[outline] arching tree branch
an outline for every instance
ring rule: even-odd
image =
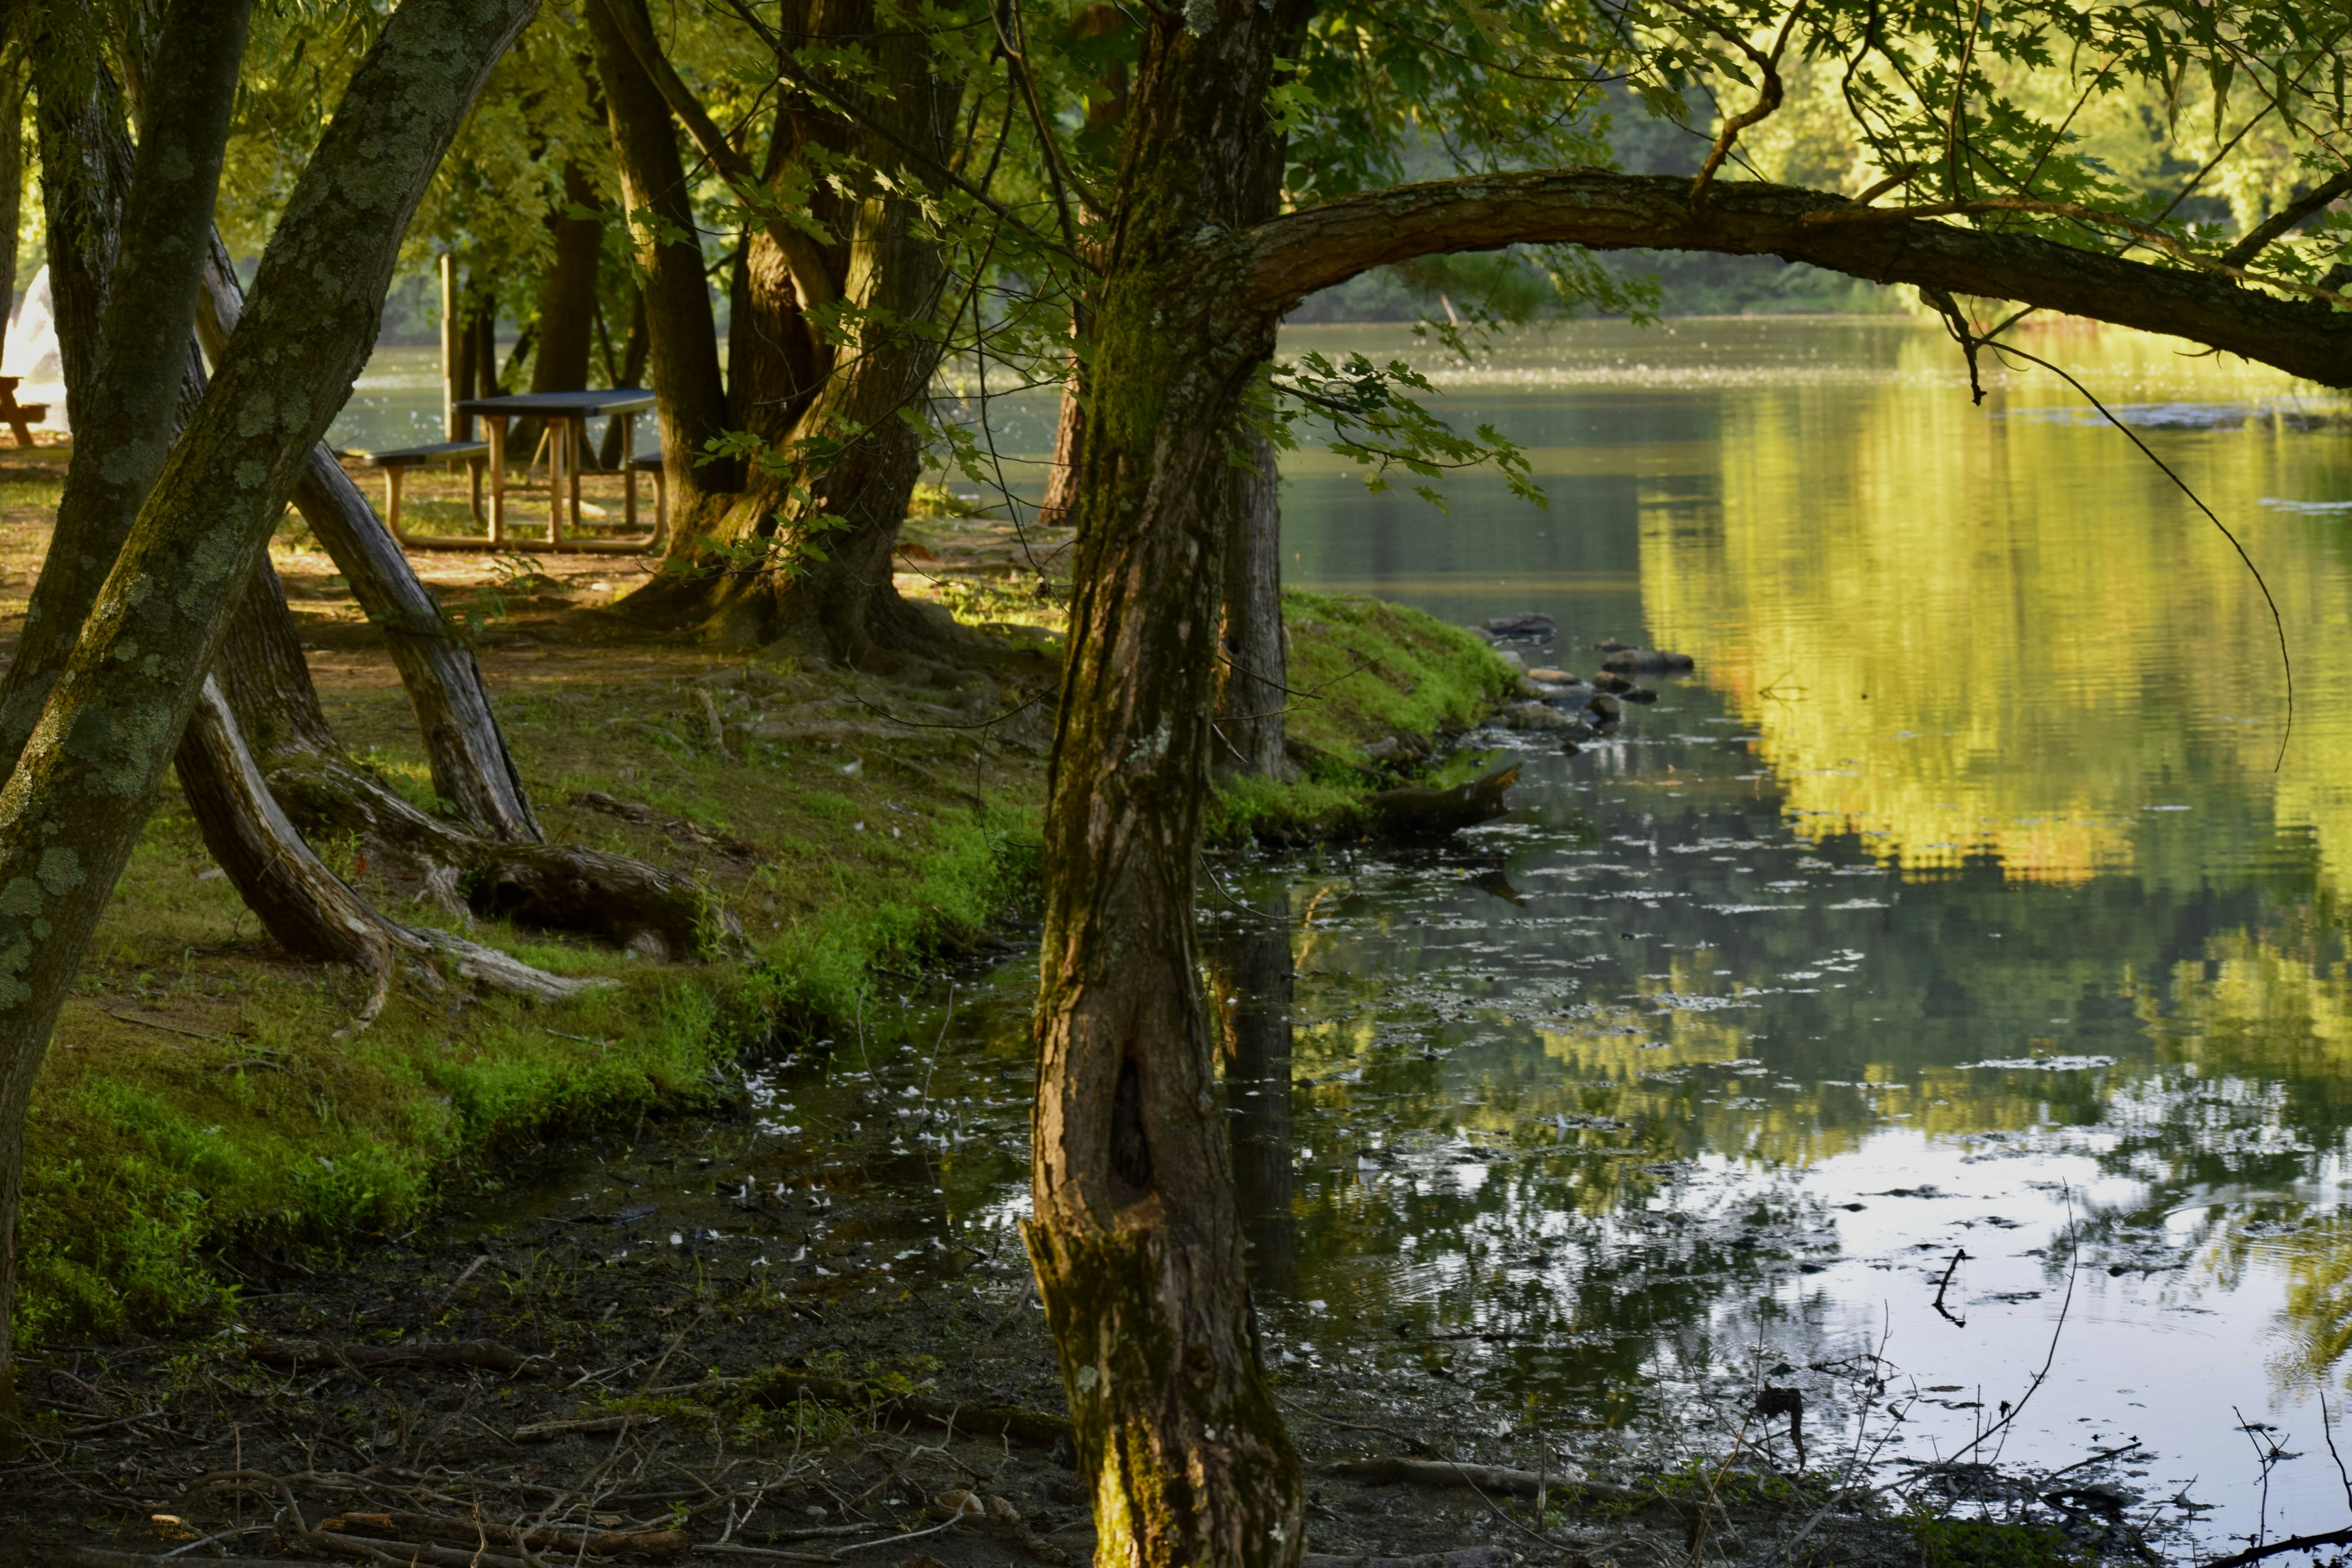
[[[1212,243],[1231,248],[1249,306],[1283,311],[1307,295],[1371,268],[1435,254],[1493,249],[1518,243],[1569,243],[1598,249],[1654,248],[1773,255],[1882,283],[1902,283],[2007,300],[2195,341],[2332,386],[2352,385],[2352,316],[2320,302],[2285,300],[2222,275],[2117,258],[2033,237],[1989,232],[1921,217],[1879,216],[1856,223],[1857,203],[1829,193],[1746,181],[1716,188],[1705,218],[1692,215],[1686,180],[1581,168],[1481,176],[1404,185],[1301,209]]]

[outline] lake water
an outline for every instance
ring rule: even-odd
[[[2105,1471],[2154,1505],[2188,1489],[2206,1539],[2339,1527],[2347,1500],[2320,1429],[2352,1342],[2352,976],[2336,913],[2352,855],[2352,456],[2336,401],[2275,375],[2147,337],[2078,328],[2023,340],[2078,376],[2228,523],[2269,579],[2294,664],[2294,730],[2264,598],[2228,542],[2126,438],[2046,372],[1990,373],[1982,407],[1940,329],[1893,320],[1580,324],[1517,340],[1478,368],[1434,371],[1457,426],[1489,420],[1526,446],[1551,507],[1535,511],[1482,476],[1450,482],[1451,516],[1365,487],[1326,453],[1285,464],[1285,554],[1292,584],[1394,597],[1458,623],[1540,609],[1561,631],[1528,658],[1591,671],[1602,637],[1691,653],[1698,669],[1580,756],[1534,747],[1507,818],[1440,850],[1233,859],[1201,917],[1235,1049],[1229,1071],[1240,1173],[1276,1362],[1358,1367],[1406,1404],[1414,1376],[1450,1377],[1584,1458],[1725,1451],[1761,1379],[1806,1390],[1815,1458],[1858,1441],[1853,1373],[1874,1366],[1893,1396],[1859,1430],[1887,1474],[1963,1450],[2050,1367],[2012,1425],[1969,1456],[2055,1468],[2130,1443]],[[971,1225],[1003,1225],[1024,1205],[1017,1114],[935,1131]],[[950,1029],[1001,1061],[1024,1049],[1025,961]],[[1286,347],[1410,352],[1402,331],[1331,328],[1291,334]]]
[[[2100,1453],[2147,1513],[2186,1489],[2207,1542],[2341,1526],[2347,1495],[2324,1440],[2352,1342],[2352,973],[2337,913],[2352,866],[2352,460],[2337,402],[2268,373],[2137,335],[2069,327],[2021,340],[2074,372],[2214,510],[2268,577],[2294,665],[2294,722],[2266,601],[2228,541],[2127,438],[2046,372],[1989,368],[1981,407],[1941,329],[1907,321],[1580,323],[1517,338],[1475,368],[1424,361],[1458,426],[1490,421],[1525,445],[1551,506],[1536,511],[1476,474],[1448,482],[1451,513],[1366,488],[1327,453],[1285,463],[1285,562],[1293,585],[1386,595],[1458,623],[1539,609],[1560,631],[1527,657],[1590,672],[1602,637],[1690,653],[1697,669],[1581,755],[1486,735],[1527,764],[1509,816],[1439,849],[1223,857],[1201,916],[1205,957],[1232,1024],[1227,1088],[1271,1357],[1375,1383],[1402,1407],[1441,1378],[1588,1463],[1726,1452],[1762,1380],[1805,1390],[1813,1454],[1874,1453],[1885,1478],[1956,1453],[2056,1469]],[[1027,1010],[1035,968],[1030,957],[908,1004],[875,1043],[925,1065],[892,1142],[938,1191],[923,1226],[998,1238],[1025,1207]],[[769,1130],[814,1139],[854,1129],[834,1087],[782,1071],[759,1082]],[[1290,333],[1286,347],[1411,352],[1402,330],[1328,327]],[[1001,408],[1001,442],[1039,456],[1048,407]],[[1856,1408],[1860,1373],[1893,1400]],[[1998,1438],[1969,1446],[2032,1390]]]

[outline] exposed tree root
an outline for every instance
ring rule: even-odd
[[[174,760],[182,785],[208,847],[275,940],[295,955],[350,965],[373,980],[372,995],[348,1028],[363,1029],[380,1014],[399,957],[445,953],[459,976],[493,990],[546,1000],[562,999],[607,982],[561,977],[544,973],[503,952],[434,929],[412,927],[387,919],[325,865],[287,816],[262,774],[216,678],[206,677]]]

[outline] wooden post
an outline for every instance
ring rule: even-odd
[[[441,374],[444,388],[445,439],[454,441],[471,438],[471,417],[458,414],[456,405],[471,393],[458,383],[463,354],[460,348],[461,308],[454,255],[444,253],[439,261],[441,311],[440,334]]]

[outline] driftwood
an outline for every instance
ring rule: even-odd
[[[1465,1487],[1488,1493],[1535,1498],[1539,1491],[1618,1500],[1642,1500],[1652,1494],[1615,1484],[1499,1467],[1455,1463],[1448,1460],[1389,1458],[1378,1459],[1339,1462],[1329,1468],[1343,1479],[1376,1485],[1404,1483]]]
[[[1395,838],[1436,837],[1491,820],[1506,812],[1505,792],[1518,778],[1519,767],[1517,763],[1469,783],[1445,789],[1424,786],[1408,786],[1380,791],[1364,804],[1365,829],[1373,836]]]
[[[401,1542],[435,1542],[472,1549],[484,1546],[562,1553],[568,1556],[639,1553],[664,1559],[685,1554],[691,1543],[684,1532],[675,1530],[580,1531],[548,1525],[524,1532],[509,1526],[394,1510],[383,1513],[351,1512],[321,1521],[318,1530],[372,1539],[397,1537]]]
[[[789,1369],[777,1369],[749,1393],[750,1399],[770,1407],[784,1407],[803,1397],[823,1404],[872,1410],[878,1415],[929,1421],[962,1434],[997,1436],[1045,1447],[1073,1438],[1073,1426],[1068,1417],[1013,1405],[953,1401],[918,1394],[892,1394],[856,1383],[836,1380]]]
[[[544,1359],[528,1356],[501,1342],[484,1340],[443,1342],[425,1342],[370,1346],[316,1340],[273,1340],[251,1342],[239,1348],[251,1359],[278,1365],[335,1365],[354,1369],[404,1365],[477,1366],[518,1377],[535,1375],[544,1368]]]

